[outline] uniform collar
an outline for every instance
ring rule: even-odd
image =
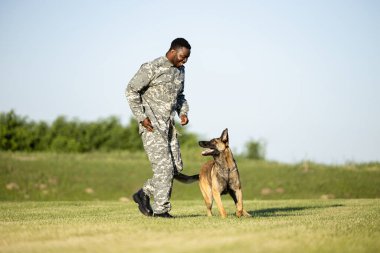
[[[169,67],[174,67],[174,65],[170,62],[166,56],[162,56],[161,58],[163,62],[163,65]]]
[[[170,62],[166,56],[162,56],[161,59],[163,63],[163,66],[170,67],[174,67],[180,70],[184,70],[185,66],[183,64],[182,66],[178,68],[173,65],[174,64]]]

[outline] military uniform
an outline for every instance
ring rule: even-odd
[[[150,196],[154,196],[153,211],[158,214],[168,212],[171,210],[170,199],[174,173],[181,171],[183,168],[178,139],[174,124],[174,117],[176,112],[180,115],[187,115],[189,109],[184,94],[184,88],[185,66],[177,68],[164,56],[147,63],[143,64],[129,83],[126,90],[126,95],[131,109],[138,122],[142,122],[145,118],[149,118],[154,128],[153,132],[149,132],[140,124],[139,129],[145,150],[152,165],[153,175],[151,179],[147,180],[143,187],[143,191]]]

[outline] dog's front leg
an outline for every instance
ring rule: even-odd
[[[216,203],[221,216],[224,218],[228,217],[227,216],[226,212],[222,204],[220,192],[219,190],[213,187],[212,191],[213,195],[213,197]]]
[[[235,191],[237,201],[236,205],[237,211],[236,209],[236,214],[239,218],[240,217],[243,215],[243,201],[241,188]]]
[[[241,189],[237,189],[236,192],[235,191],[237,201],[236,206],[237,210],[236,211],[236,215],[239,217],[244,216],[249,217],[251,216],[247,211],[243,209],[243,200],[242,191]]]

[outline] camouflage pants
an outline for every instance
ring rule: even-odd
[[[143,187],[143,191],[150,196],[153,196],[154,200],[152,207],[153,211],[158,214],[171,211],[170,199],[173,182],[173,176],[176,171],[181,171],[183,168],[179,145],[176,132],[173,126],[171,127],[166,135],[156,129],[152,132],[144,130],[142,134],[142,141],[153,171],[153,177],[145,182]]]

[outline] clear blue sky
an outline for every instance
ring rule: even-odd
[[[186,96],[190,105],[189,124],[188,129],[206,138],[218,136],[224,128],[229,127],[231,145],[237,151],[241,151],[245,143],[252,139],[266,141],[266,158],[284,162],[298,162],[305,159],[326,163],[380,161],[380,1],[357,0],[273,1],[189,1],[184,3],[176,1],[77,1],[11,1],[1,0],[0,8],[0,112],[15,109],[17,114],[27,115],[30,119],[52,121],[59,115],[86,120],[95,120],[113,115],[120,117],[125,124],[132,116],[123,92],[127,84],[142,63],[164,55],[172,39],[179,37],[185,37],[192,45],[192,54],[186,66]]]

